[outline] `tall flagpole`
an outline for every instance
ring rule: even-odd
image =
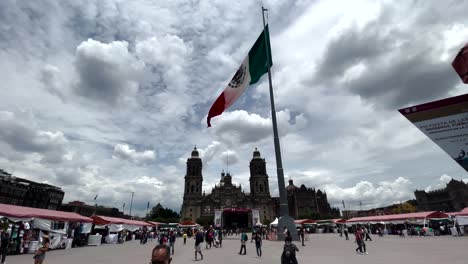
[[[289,209],[287,201],[287,197],[282,162],[279,137],[277,126],[276,112],[275,107],[272,83],[272,80],[270,66],[270,54],[271,54],[269,42],[266,33],[265,12],[269,10],[262,6],[262,13],[264,29],[264,34],[266,47],[267,63],[269,86],[270,100],[271,104],[272,122],[274,138],[274,143],[276,160],[277,170],[278,185],[280,200],[280,217],[278,225],[278,239],[284,240],[284,236],[283,231],[286,227],[294,240],[298,240],[297,230],[295,225],[294,220],[289,214]]]

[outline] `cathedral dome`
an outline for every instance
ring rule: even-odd
[[[192,150],[191,157],[194,158],[198,158],[199,157],[199,153],[195,145],[193,152]]]
[[[253,153],[253,158],[261,158],[260,152],[259,152],[257,148],[255,148],[255,151]]]

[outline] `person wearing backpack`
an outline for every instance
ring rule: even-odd
[[[241,237],[241,246],[239,254],[242,255],[242,250],[244,250],[243,256],[244,255],[246,255],[246,241],[248,241],[248,237],[245,231],[246,230],[242,230]]]
[[[281,264],[298,264],[298,262],[296,256],[296,251],[300,251],[294,243],[292,243],[292,238],[291,236],[287,236],[285,240],[285,242],[282,255],[281,256]]]
[[[201,258],[202,261],[203,259],[203,255],[201,251],[201,247],[200,244],[203,243],[204,239],[204,236],[202,231],[200,230],[199,229],[195,236],[195,260],[197,260],[197,251],[200,254]]]

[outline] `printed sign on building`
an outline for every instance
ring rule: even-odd
[[[215,209],[215,217],[214,222],[216,227],[221,227],[222,223],[221,218],[222,220],[222,210],[218,209]]]
[[[252,209],[252,226],[260,225],[261,223],[260,224],[260,219],[259,210],[257,209]]]

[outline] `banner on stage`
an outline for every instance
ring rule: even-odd
[[[458,96],[400,109],[399,112],[403,115],[443,150],[468,172],[468,94]]]
[[[257,209],[252,209],[252,225],[253,227],[257,225],[261,225],[260,220],[259,210]]]
[[[222,210],[218,209],[215,209],[215,217],[214,222],[216,227],[221,227]]]

